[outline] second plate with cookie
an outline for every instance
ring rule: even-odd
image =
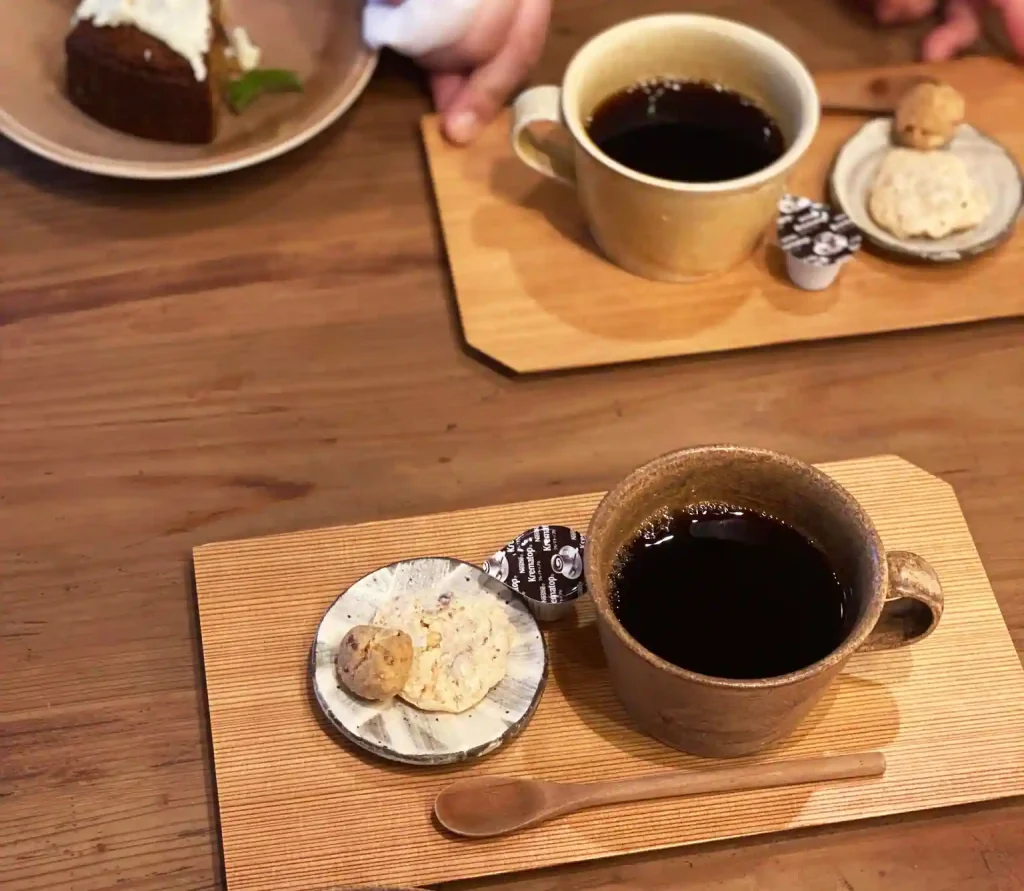
[[[832,202],[844,211],[874,247],[905,258],[940,263],[956,262],[975,257],[1000,245],[1013,233],[1024,197],[1020,167],[1004,147],[969,124],[961,124],[948,147],[926,151],[895,147],[892,140],[893,122],[888,116],[867,122],[839,151],[828,182]]]
[[[863,233],[867,242],[880,250],[908,259],[939,263],[959,262],[997,247],[1012,234],[1024,199],[1021,170],[1007,148],[966,122],[966,105],[961,95],[949,85],[932,82],[917,85],[900,100],[893,117],[879,117],[862,126],[839,151],[828,182],[831,199]]]

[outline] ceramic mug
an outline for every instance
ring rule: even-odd
[[[561,86],[539,86],[523,92],[514,103],[511,140],[518,157],[535,170],[575,187],[587,223],[595,241],[608,258],[627,271],[649,279],[681,281],[727,270],[752,252],[774,217],[786,176],[809,148],[819,123],[820,105],[813,79],[801,61],[784,46],[763,33],[733,21],[698,14],[667,14],[637,18],[618,25],[593,38],[571,59]],[[729,181],[691,184],[660,179],[631,170],[604,154],[587,134],[587,121],[601,101],[640,81],[660,77],[702,80],[729,87],[756,101],[776,120],[789,147],[775,163],[753,174]],[[568,132],[570,147],[538,136],[532,127],[539,122],[554,122]]]
[[[660,457],[634,471],[605,496],[592,518],[587,535],[585,571],[613,687],[630,716],[644,732],[673,747],[705,757],[729,757],[755,753],[787,737],[806,716],[855,651],[894,649],[923,639],[937,626],[943,610],[943,594],[935,570],[922,558],[907,551],[886,551],[872,522],[851,494],[820,470],[789,457],[764,450],[725,446],[686,449]],[[644,649],[620,624],[611,605],[611,579],[617,556],[646,520],[663,512],[703,502],[726,503],[775,516],[820,545],[859,614],[846,639],[823,659],[791,673],[766,679],[736,680],[711,677],[680,668]]]

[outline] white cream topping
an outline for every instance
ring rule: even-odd
[[[198,81],[205,81],[207,76],[206,56],[211,49],[212,31],[210,0],[82,0],[73,19],[73,24],[81,20],[89,21],[96,27],[132,26],[162,42],[189,62]]]
[[[228,55],[236,59],[242,71],[247,72],[258,68],[261,58],[261,50],[253,43],[246,30],[241,27],[234,27],[230,33],[230,46],[227,51]]]

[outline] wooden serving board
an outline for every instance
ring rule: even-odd
[[[514,157],[508,142],[508,117],[500,119],[469,149],[453,148],[442,139],[435,117],[427,117],[422,129],[464,336],[470,346],[516,372],[537,372],[963,323],[1024,314],[1024,240],[1017,237],[989,256],[961,265],[935,268],[871,256],[865,251],[843,270],[836,284],[822,292],[803,292],[788,282],[780,254],[773,248],[761,248],[748,261],[726,274],[687,284],[655,283],[631,276],[600,256],[589,237],[572,191],[529,170]],[[876,76],[899,72],[931,73],[950,81],[967,95],[969,121],[1001,141],[1019,159],[1024,157],[1024,70],[996,58],[972,58],[951,63],[819,74],[818,84],[832,95],[860,95]],[[816,141],[788,184],[792,192],[823,199],[827,173],[838,148],[866,119],[825,114]]]
[[[939,630],[916,647],[894,653],[857,655],[795,735],[762,760],[875,750],[885,751],[889,771],[878,780],[638,804],[588,811],[503,839],[469,842],[444,836],[431,821],[432,798],[453,779],[484,772],[580,782],[674,769],[713,769],[718,766],[668,749],[633,729],[610,689],[589,603],[582,604],[577,616],[548,630],[552,672],[540,707],[521,737],[489,759],[452,768],[405,768],[360,753],[329,733],[313,705],[307,678],[309,649],[320,617],[340,592],[366,572],[400,558],[443,553],[478,563],[521,531],[539,522],[564,523],[583,530],[600,495],[586,495],[201,546],[194,556],[226,873],[230,891],[325,891],[348,885],[418,885],[1017,795],[1024,793],[1024,673],[951,486],[897,457],[887,456],[823,466],[861,501],[876,523],[887,547],[913,549],[931,561],[941,577],[947,605]]]

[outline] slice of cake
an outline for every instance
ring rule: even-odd
[[[227,72],[225,33],[219,22],[220,0],[83,0],[76,12],[65,44],[67,94],[75,106],[102,124],[136,136],[175,143],[202,144],[214,141],[220,109],[220,86]]]
[[[257,69],[261,55],[242,27],[227,28],[223,19],[222,0],[81,0],[65,42],[67,94],[73,104],[103,125],[143,138],[183,144],[207,144],[215,139],[224,101],[237,112],[262,93],[302,89],[293,72]]]

